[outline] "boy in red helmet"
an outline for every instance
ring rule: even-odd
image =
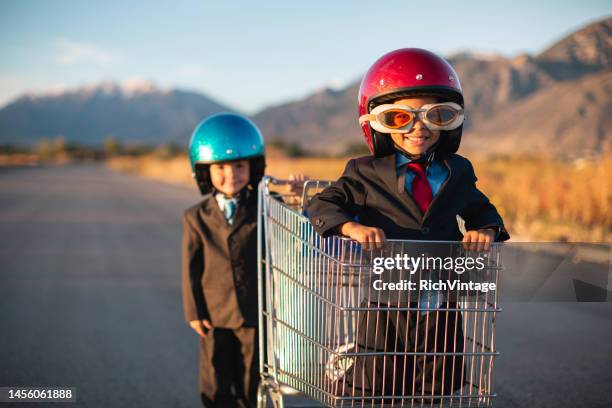
[[[363,78],[359,92],[359,122],[372,155],[349,160],[342,177],[312,199],[306,211],[315,229],[322,236],[340,234],[366,244],[379,243],[391,239],[441,241],[463,241],[468,248],[482,250],[491,242],[510,239],[500,215],[484,194],[477,189],[475,173],[470,162],[457,154],[462,132],[464,99],[457,74],[444,59],[426,50],[409,48],[390,52],[375,62]],[[461,386],[459,379],[448,372],[461,372],[463,360],[455,357],[450,364],[442,358],[412,357],[417,359],[421,371],[403,370],[394,363],[382,361],[377,357],[366,357],[367,361],[354,364],[352,391],[357,395],[387,394],[421,396],[414,402],[430,404],[432,400],[422,396],[450,394]],[[367,313],[360,322],[361,327],[374,327],[378,321],[393,323],[390,332],[397,333],[400,342],[412,340],[420,344],[409,344],[412,349],[444,352],[439,346],[449,343],[460,352],[463,346],[461,313],[445,313],[441,319],[425,319],[421,313],[381,312],[373,316]],[[362,329],[363,338],[357,338],[357,349],[365,343],[387,351],[399,344],[385,344],[393,335],[384,340]],[[459,217],[465,221],[465,234],[461,233],[458,223]],[[385,390],[378,388],[386,381],[376,381],[377,377],[388,377]],[[442,298],[435,306],[454,307]],[[456,327],[455,331],[437,330],[441,327]],[[423,344],[428,332],[430,344]],[[410,327],[410,332],[400,329]]]

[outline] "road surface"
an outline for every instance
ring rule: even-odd
[[[114,172],[100,165],[89,164],[60,167],[0,168],[0,379],[0,386],[69,386],[77,388],[78,403],[69,406],[106,407],[198,407],[197,384],[198,341],[183,321],[179,282],[181,211],[198,200],[195,190],[142,179]],[[494,376],[498,407],[610,407],[612,401],[612,303],[508,303],[498,320],[497,332],[498,348],[502,354],[497,361]]]

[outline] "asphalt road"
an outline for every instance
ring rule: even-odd
[[[181,211],[199,199],[195,191],[117,173],[97,165],[77,165],[65,167],[0,168],[0,386],[69,386],[77,388],[78,406],[97,407],[196,407],[199,403],[197,395],[197,338],[183,321],[179,282]],[[498,407],[610,407],[612,401],[612,303],[537,302],[505,304],[497,326],[497,344],[502,355],[497,359],[494,377]]]

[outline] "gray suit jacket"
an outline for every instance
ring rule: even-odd
[[[183,218],[182,263],[182,287],[184,311],[186,321],[209,319],[214,327],[233,328],[257,325],[257,201],[256,194],[250,192],[241,200],[232,225],[227,222],[212,194],[205,195],[201,202],[185,210]]]

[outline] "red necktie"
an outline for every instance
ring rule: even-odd
[[[412,185],[412,196],[415,201],[424,214],[432,201],[433,194],[425,173],[424,165],[421,163],[408,163],[407,166],[415,175]]]

